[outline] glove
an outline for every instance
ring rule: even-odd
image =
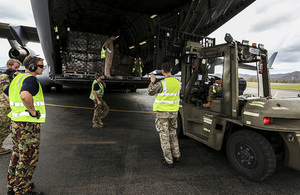
[[[212,89],[213,93],[216,93],[215,86],[215,82],[213,85],[213,91]]]
[[[39,111],[37,109],[36,114],[37,115],[33,116],[29,110],[24,110],[27,112],[28,112],[31,117],[36,117],[38,119],[39,119],[41,115]]]
[[[112,53],[112,51],[107,48],[107,51],[110,53]]]

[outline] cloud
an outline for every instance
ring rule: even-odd
[[[268,51],[270,57],[276,50],[278,54],[273,65],[273,69],[269,71],[273,74],[276,73],[286,73],[300,70],[300,31],[299,27],[300,19],[300,0],[295,0],[279,1],[269,0],[259,1],[257,0],[234,18],[213,33],[211,37],[216,37],[218,41],[222,40],[226,32],[231,33],[234,38],[239,41],[245,39],[250,41],[250,43],[256,42],[257,43],[263,43]]]
[[[263,19],[265,20],[260,20],[252,25],[251,26],[249,29],[250,32],[263,32],[268,30],[269,31],[282,27],[286,26],[287,22],[293,20],[293,17],[289,15],[279,15],[281,16],[276,16],[271,18]]]
[[[34,25],[33,15],[32,12],[31,5],[29,0],[17,0],[5,1],[1,0],[0,3],[0,22],[7,23],[19,24],[26,25]]]

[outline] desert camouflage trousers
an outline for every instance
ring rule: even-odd
[[[109,108],[105,101],[101,98],[98,99],[102,102],[101,103],[100,106],[95,99],[94,102],[94,109],[93,124],[99,124],[104,117],[105,119],[105,117],[109,111]]]
[[[10,127],[10,121],[11,121],[9,117],[5,116],[1,116],[0,114],[0,148],[2,148],[3,144],[3,142],[8,136],[11,132]]]
[[[16,195],[26,194],[31,191],[30,182],[32,178],[33,174],[38,163],[39,150],[40,142],[40,124],[36,123],[16,122],[12,121],[11,124],[12,137],[13,151],[9,166],[7,178],[8,179],[8,183],[7,187],[14,189]]]
[[[110,70],[112,66],[113,57],[113,53],[109,54],[111,53],[106,52],[105,59],[105,69],[104,67],[105,76],[111,76],[110,71]]]
[[[216,85],[211,85],[209,88],[209,93],[207,99],[208,102],[211,102],[214,98],[215,100],[215,93],[212,91],[214,90],[218,93],[220,93],[222,90],[222,85],[218,84],[214,84]]]
[[[173,157],[180,157],[178,138],[176,134],[177,124],[177,120],[178,112],[157,112],[155,123],[157,132],[159,133],[160,140],[162,151],[163,151],[163,155],[167,163],[172,164],[173,164]]]

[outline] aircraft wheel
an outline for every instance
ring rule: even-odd
[[[246,130],[242,130],[232,134],[229,138],[227,143],[226,148],[227,157],[231,165],[235,171],[244,176],[250,180],[258,182],[268,178],[273,174],[276,166],[276,157],[273,149],[271,145],[266,138],[259,134],[253,131]]]

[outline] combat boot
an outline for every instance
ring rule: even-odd
[[[180,157],[173,157],[173,161],[175,162],[179,162],[180,161]]]
[[[173,168],[175,166],[172,164],[170,164],[166,162],[165,158],[162,159],[162,164],[163,164],[169,168]]]
[[[25,195],[44,195],[44,193],[42,192],[30,192]]]
[[[7,195],[15,195],[15,194],[13,190],[13,188],[8,188]]]
[[[206,104],[201,105],[206,108],[209,108],[211,106],[211,102],[209,102]]]
[[[93,128],[102,128],[103,126],[104,125],[96,124],[97,123],[93,124]]]
[[[9,149],[1,148],[0,150],[0,154],[6,154],[11,152],[11,150]]]

